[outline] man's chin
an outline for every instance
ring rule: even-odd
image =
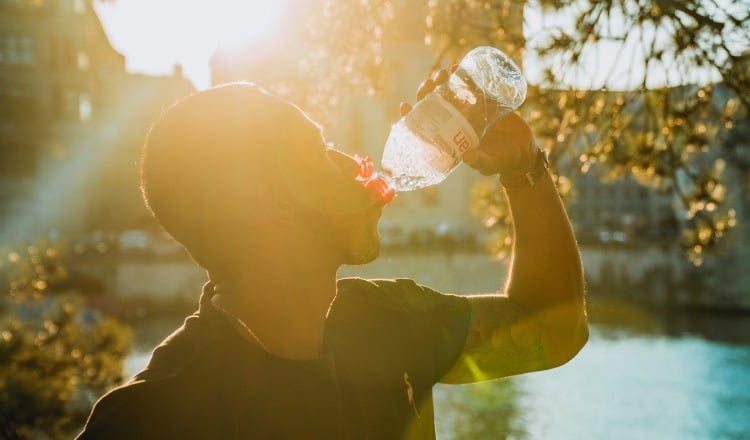
[[[380,244],[378,243],[363,249],[358,249],[353,252],[349,255],[345,264],[352,265],[361,265],[369,263],[375,260],[379,256],[380,250]]]

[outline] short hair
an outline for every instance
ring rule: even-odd
[[[239,234],[246,234],[251,225],[239,224],[230,211],[247,206],[251,208],[259,191],[264,191],[284,178],[280,163],[297,149],[310,147],[301,144],[294,131],[300,129],[299,121],[307,117],[298,108],[253,84],[244,82],[224,85],[193,94],[171,107],[153,124],[146,138],[141,159],[141,190],[147,207],[166,231],[185,246],[197,263],[210,271],[216,271],[232,257],[226,253]],[[301,125],[320,131],[320,127],[309,123]]]

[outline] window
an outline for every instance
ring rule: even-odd
[[[15,35],[6,35],[3,39],[3,59],[5,64],[11,65],[15,65],[18,59],[17,44],[17,39]]]
[[[83,93],[78,96],[78,108],[79,120],[84,123],[90,122],[92,117],[92,107],[90,95]]]
[[[35,119],[36,115],[36,100],[31,87],[23,85],[11,85],[0,88],[0,119],[17,121],[27,121]]]
[[[31,38],[27,36],[23,36],[18,39],[18,54],[19,64],[24,65],[32,65],[34,62],[34,55],[33,42]]]
[[[68,89],[57,88],[55,92],[55,108],[56,114],[59,119],[68,120],[76,119],[80,118],[80,104],[78,94],[74,90]]]
[[[29,36],[13,34],[0,34],[0,64],[18,66],[28,66],[34,64],[35,58],[35,51],[33,39]]]
[[[89,69],[90,65],[90,61],[87,53],[83,51],[79,51],[77,57],[77,66],[80,71],[86,71]]]
[[[58,119],[72,121],[78,121],[84,123],[89,123],[93,118],[93,106],[91,96],[87,93],[81,92],[74,89],[69,89],[57,88],[54,96],[55,106],[55,112]]]

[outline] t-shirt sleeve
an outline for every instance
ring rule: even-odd
[[[462,296],[442,293],[417,283],[410,279],[396,279],[374,280],[351,279],[348,288],[361,299],[360,312],[361,318],[359,327],[377,329],[378,335],[370,335],[370,339],[383,346],[384,357],[403,359],[414,368],[413,375],[418,373],[422,382],[432,384],[437,383],[453,366],[462,352],[468,332],[471,310],[468,299]]]

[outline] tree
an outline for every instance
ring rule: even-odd
[[[0,264],[0,279],[6,282],[0,300],[0,438],[7,439],[71,438],[83,424],[95,400],[104,392],[121,382],[123,362],[130,350],[131,336],[130,329],[109,318],[104,317],[87,307],[61,257],[61,247],[48,243],[41,243],[3,252]]]
[[[586,0],[536,0],[528,3],[508,0],[430,0],[421,5],[395,0],[310,1],[307,29],[319,63],[333,66],[327,79],[336,84],[353,84],[375,92],[381,84],[382,52],[390,23],[418,7],[425,20],[425,43],[435,50],[435,67],[449,65],[479,43],[494,45],[521,59],[525,49],[535,67],[541,67],[540,79],[529,90],[528,116],[543,147],[550,151],[552,163],[573,179],[577,173],[594,173],[606,180],[630,175],[646,186],[673,191],[685,210],[683,245],[697,262],[736,224],[733,208],[727,204],[723,170],[735,162],[736,129],[747,117],[750,106],[749,52],[750,44],[750,3],[746,0],[655,0],[590,1]],[[481,188],[475,205],[487,224],[505,225],[503,202]],[[542,26],[531,37],[525,37],[519,24],[532,25],[530,15],[541,17]],[[601,63],[602,50],[616,54],[614,63]],[[562,193],[572,188],[567,177],[557,177]],[[619,61],[633,67],[627,70],[614,69]]]
[[[593,168],[604,178],[614,178],[630,175],[645,185],[674,191],[686,211],[686,228],[682,243],[690,252],[694,262],[701,263],[704,250],[711,249],[735,222],[733,209],[725,204],[726,185],[722,178],[728,157],[725,150],[726,139],[740,120],[748,116],[750,85],[747,72],[747,51],[750,46],[749,4],[745,1],[724,2],[702,1],[611,1],[583,3],[570,1],[550,2],[541,0],[540,6],[570,12],[576,17],[574,29],[554,28],[540,39],[538,53],[543,60],[559,60],[555,63],[545,63],[542,88],[561,91],[558,96],[548,94],[537,98],[540,108],[550,109],[549,97],[556,98],[558,114],[551,125],[546,141],[555,158],[571,152],[578,171],[587,172]],[[612,73],[600,77],[589,66],[594,56],[593,48],[603,44],[620,51],[618,60],[631,50],[633,68],[624,79],[628,91],[611,91],[617,82]],[[563,87],[566,82],[578,83],[578,87]],[[588,84],[579,80],[587,75],[592,78]]]

